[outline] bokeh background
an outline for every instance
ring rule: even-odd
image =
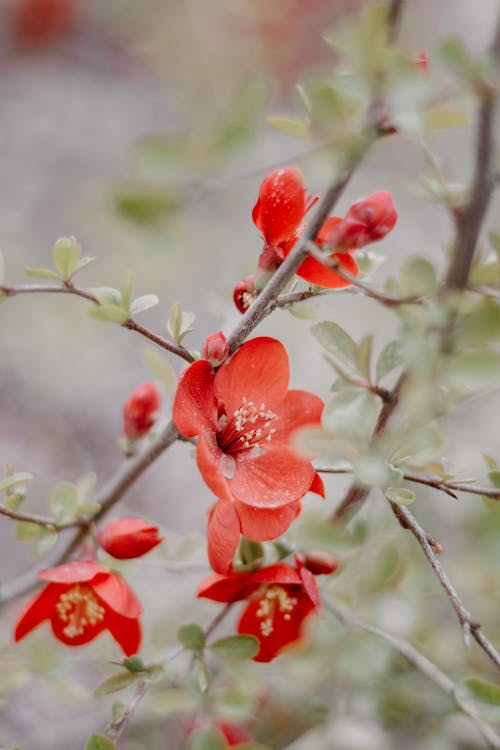
[[[321,35],[363,9],[364,0],[140,0],[75,0],[54,25],[36,26],[37,2],[27,14],[25,0],[0,0],[0,245],[5,258],[7,283],[23,283],[25,266],[50,266],[52,245],[58,236],[75,235],[95,261],[78,279],[85,286],[119,286],[128,270],[133,274],[135,294],[157,293],[161,303],[140,320],[162,334],[173,303],[196,313],[195,331],[185,343],[198,350],[207,334],[219,328],[228,333],[239,317],[232,303],[232,287],[254,269],[261,242],[250,216],[261,179],[276,165],[300,164],[311,192],[321,193],[333,176],[329,151],[279,133],[264,122],[266,115],[297,112],[296,82],[308,71],[333,64],[333,54]],[[34,474],[25,509],[45,513],[51,488],[59,479],[74,481],[93,470],[101,487],[123,461],[119,446],[123,404],[135,386],[152,377],[142,352],[146,342],[133,332],[89,318],[87,301],[73,297],[32,295],[10,299],[0,307],[0,462]],[[424,679],[408,673],[380,644],[330,633],[323,624],[314,656],[273,672],[266,667],[245,677],[251,686],[265,675],[289,710],[297,696],[286,696],[290,677],[321,693],[303,724],[313,723],[315,712],[334,705],[326,733],[294,748],[322,747],[340,750],[423,747],[438,750],[484,747],[466,722],[450,712],[447,700],[428,692]],[[0,689],[6,694],[0,722],[0,747],[33,750],[80,748],[90,729],[101,731],[110,715],[110,701],[92,699],[92,689],[105,672],[103,660],[120,657],[110,640],[70,652],[53,644],[47,627],[14,650],[10,632],[21,603],[17,600],[2,611]],[[213,606],[192,601],[197,583],[207,570],[202,536],[211,499],[195,469],[188,445],[177,444],[129,490],[118,512],[143,514],[164,528],[167,549],[126,570],[146,606],[145,628],[157,658],[171,647],[178,622],[212,616]],[[378,520],[380,502],[374,499],[366,514],[382,525],[389,572],[375,587],[368,580],[358,588],[369,599],[376,592],[370,612],[379,624],[393,624],[401,635],[421,641],[457,678],[489,666],[472,646],[465,658],[458,625],[428,572],[411,570],[412,545],[390,519]],[[388,261],[377,273],[380,281],[407,255],[420,254],[443,266],[441,247],[452,235],[447,213],[410,189],[426,169],[422,155],[401,137],[381,142],[354,178],[339,206],[343,211],[357,198],[381,187],[392,191],[399,214],[398,226],[379,249]],[[455,506],[448,498],[421,491],[418,510],[447,550],[447,563],[472,611],[498,632],[498,603],[490,596],[493,583],[492,511],[471,495]],[[498,0],[407,0],[400,36],[410,53],[428,52],[432,75],[442,75],[431,60],[442,37],[460,36],[474,53],[488,45]],[[443,425],[448,438],[446,456],[462,476],[485,476],[480,451],[498,454],[498,396],[494,394],[462,408]],[[327,399],[332,374],[307,332],[311,323],[277,311],[258,331],[282,339],[290,352],[294,386],[311,389]],[[376,329],[379,349],[397,328],[393,316],[370,301],[348,292],[322,300],[324,312],[358,338]],[[166,700],[157,704],[153,722],[146,709],[123,748],[182,748]],[[466,181],[471,162],[470,131],[449,131],[435,139],[445,172],[453,179]],[[16,543],[14,523],[1,521],[1,580],[6,583],[34,565],[28,545]],[[271,738],[279,748],[292,741],[286,712]],[[365,548],[353,580],[360,583],[375,551]],[[328,483],[328,503],[339,497],[348,480],[333,478]],[[165,394],[161,420],[169,419],[170,398]],[[187,570],[175,571],[178,559],[185,557]],[[403,701],[405,695],[414,696],[410,710]],[[321,648],[328,649],[331,659],[321,659]],[[178,373],[183,363],[171,361]]]

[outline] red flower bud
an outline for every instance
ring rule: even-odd
[[[130,398],[125,405],[123,414],[124,422],[124,432],[127,438],[134,440],[146,435],[154,424],[160,405],[160,395],[157,388],[153,382],[145,382],[135,389]]]
[[[141,556],[162,542],[163,538],[159,536],[159,529],[143,520],[135,517],[122,517],[109,522],[98,534],[98,542],[106,552],[117,559],[129,559]]]
[[[423,72],[427,72],[429,67],[429,60],[427,56],[424,52],[420,52],[412,58],[411,62],[413,66]]]
[[[309,571],[315,575],[326,575],[335,572],[339,566],[339,562],[337,558],[329,553],[317,550],[307,552],[303,554],[304,565]]]
[[[19,0],[13,5],[12,28],[12,35],[17,46],[25,50],[40,50],[64,38],[76,25],[78,13],[75,0]]]
[[[258,199],[252,211],[252,218],[254,223],[261,232],[266,243],[272,245],[287,240],[297,232],[301,225],[306,209],[306,193],[301,173],[297,167],[288,167],[275,170],[265,177],[260,187]]]
[[[233,298],[236,308],[243,314],[248,309],[257,295],[257,291],[255,287],[255,275],[250,275],[243,278],[243,279],[235,288],[233,294]]]
[[[338,251],[355,250],[369,243],[382,239],[395,225],[397,218],[397,214],[389,191],[378,191],[358,201],[352,205],[346,215],[332,230],[326,239],[327,243]]]
[[[209,335],[206,339],[202,347],[201,353],[202,359],[208,360],[212,367],[217,367],[229,356],[229,345],[226,338],[220,330]]]

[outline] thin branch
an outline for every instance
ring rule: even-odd
[[[475,707],[471,702],[457,696],[457,687],[454,682],[431,661],[411,644],[378,627],[363,622],[351,616],[328,602],[323,601],[325,609],[335,616],[344,626],[352,626],[361,629],[382,639],[398,652],[413,666],[449,696],[458,710],[462,712],[472,720],[490,748],[497,750],[500,746],[500,738],[493,728],[480,718]]]
[[[135,331],[157,344],[168,351],[182,358],[189,363],[195,362],[195,359],[191,353],[183,346],[174,344],[163,337],[156,334],[140,324],[130,317],[126,322],[122,324],[122,327]]]
[[[481,631],[480,623],[474,619],[464,605],[437,557],[433,547],[429,542],[428,535],[418,523],[412,513],[405,507],[389,501],[394,514],[403,528],[409,530],[416,538],[441,585],[447,595],[461,625],[466,645],[471,635],[496,666],[500,668],[500,655],[492,644]]]
[[[88,522],[81,520],[70,521],[70,522],[60,524],[54,521],[54,519],[36,514],[26,513],[10,509],[7,506],[0,504],[0,515],[3,515],[13,520],[32,523],[46,529],[48,531],[58,532],[68,528],[84,526],[88,526]]]

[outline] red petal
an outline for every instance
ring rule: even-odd
[[[90,581],[99,574],[109,576],[110,572],[108,568],[93,561],[87,561],[80,560],[71,562],[52,568],[43,570],[38,572],[38,576],[46,581],[63,584],[72,584],[80,582]]]
[[[181,377],[179,381],[173,404],[173,419],[177,428],[181,434],[187,437],[192,437],[198,435],[202,429],[216,430],[218,417],[217,408],[217,403],[215,399],[213,390],[214,376],[211,366],[206,360],[198,360],[188,367]]]
[[[37,597],[28,603],[18,618],[14,630],[14,638],[16,642],[23,638],[32,630],[45,620],[50,619],[60,595],[69,587],[55,584],[50,584],[41,591]]]
[[[230,572],[226,575],[212,574],[202,581],[197,591],[197,597],[210,599],[214,601],[227,603],[236,601],[247,598],[251,594],[258,590],[261,584],[257,583],[251,584],[248,573],[238,573]]]
[[[316,609],[321,612],[322,610],[322,605],[315,577],[299,560],[299,572],[306,592]]]
[[[113,612],[109,612],[105,619],[105,626],[122,649],[126,656],[130,656],[138,652],[142,641],[142,631],[140,621],[134,618],[123,617]]]
[[[320,424],[324,405],[323,400],[317,396],[309,392],[301,390],[289,390],[279,409],[279,419],[275,422],[276,426],[276,430],[272,437],[272,444],[289,442],[291,433],[295,430],[306,425]]]
[[[92,584],[92,588],[99,597],[107,606],[116,613],[126,618],[137,618],[142,612],[142,606],[131,589],[121,576],[111,573],[106,579]]]
[[[321,477],[318,472],[315,472],[309,491],[310,492],[317,494],[321,497],[325,499],[325,490],[323,481]]]
[[[344,220],[340,217],[335,216],[331,216],[326,219],[316,237],[316,242],[319,246],[329,241],[329,237],[333,231]]]
[[[210,515],[208,526],[208,556],[211,567],[218,573],[226,573],[230,567],[237,549],[240,538],[240,526],[237,514],[233,506],[232,502],[225,500],[220,500],[215,505]]]
[[[225,404],[227,417],[231,419],[233,412],[242,406],[243,397],[252,402],[258,407],[264,402],[266,408],[270,409],[285,398],[287,391],[290,373],[288,356],[284,347],[279,341],[268,337],[258,337],[243,344],[232,357],[223,364],[215,375],[214,390],[217,398]]]
[[[343,278],[333,270],[328,268],[312,257],[308,257],[301,265],[297,271],[297,275],[312,284],[326,288],[342,288],[350,285],[350,282]],[[342,269],[354,277],[358,276],[359,269],[355,260],[349,253],[336,253],[328,257],[337,259],[341,269]]]
[[[62,621],[54,608],[52,613],[51,622],[52,629],[55,637],[63,643],[69,646],[75,647],[89,642],[96,638],[102,632],[107,628],[108,611],[106,611],[102,620],[97,621],[94,625],[87,623],[81,633],[69,635],[65,632],[69,623]]]
[[[300,169],[293,167],[275,170],[264,179],[261,185],[257,202],[252,211],[252,218],[255,225],[259,228],[267,244],[277,244],[289,238],[296,232],[304,217],[306,203],[305,190]]]
[[[196,455],[197,464],[203,479],[207,485],[218,498],[230,501],[232,497],[227,480],[223,472],[222,467],[225,463],[235,460],[229,456],[225,456],[217,445],[214,432],[202,432],[199,437],[197,444]]]
[[[242,452],[236,455],[237,472],[230,482],[230,488],[236,500],[257,508],[278,508],[297,501],[305,495],[312,483],[314,471],[310,462],[300,456],[293,450],[281,444],[259,455],[255,455],[251,452]]]
[[[238,515],[242,533],[247,537],[253,541],[263,541],[274,540],[286,532],[301,510],[301,506],[300,501],[290,503],[286,505],[271,509],[259,507],[254,507],[238,501],[234,501],[234,506]]]
[[[259,653],[254,657],[254,661],[269,662],[290,645],[302,639],[302,628],[305,618],[315,610],[308,596],[295,586],[286,592],[297,600],[291,612],[287,613],[281,612],[277,606],[272,619],[272,631],[268,636],[263,635],[261,628],[263,617],[257,614],[261,609],[264,596],[258,596],[252,599],[243,611],[238,624],[238,633],[253,635],[258,638],[260,645]],[[290,614],[290,619],[285,619],[285,614]]]
[[[286,563],[276,563],[262,568],[261,568],[249,574],[249,581],[253,583],[266,584],[297,585],[302,585],[303,581],[297,568]]]

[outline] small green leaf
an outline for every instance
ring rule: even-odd
[[[281,132],[292,137],[305,138],[309,135],[309,122],[301,120],[297,118],[293,118],[277,116],[266,117],[267,123]]]
[[[328,431],[338,436],[345,435],[369,438],[373,430],[381,407],[381,399],[369,391],[362,389],[347,388],[335,393],[325,408],[323,415],[323,424]]]
[[[249,635],[235,635],[220,639],[210,645],[211,650],[222,657],[232,659],[249,659],[255,656],[259,649],[259,642],[256,637]]]
[[[500,279],[500,261],[478,265],[473,267],[469,276],[469,281],[471,285],[483,285],[496,284]]]
[[[376,366],[376,381],[378,382],[386,375],[402,364],[402,354],[399,341],[394,340],[386,344],[379,356]]]
[[[498,470],[493,470],[488,473],[488,477],[494,488],[500,488],[500,471]]]
[[[58,239],[54,245],[53,252],[54,263],[56,268],[64,279],[69,279],[81,258],[82,249],[75,237],[71,236]]]
[[[496,722],[500,721],[500,686],[482,679],[472,677],[461,681],[457,686],[456,691],[456,695],[458,702],[472,702],[477,710],[481,718],[486,721]]]
[[[143,677],[150,682],[157,682],[162,679],[165,674],[165,670],[160,664],[154,664],[149,666],[144,670]]]
[[[95,318],[100,320],[122,324],[126,322],[128,318],[128,312],[121,307],[109,304],[110,305],[101,305],[90,310],[90,315]]]
[[[85,745],[84,750],[117,750],[115,743],[105,736],[99,734],[93,733],[88,739]]]
[[[387,499],[396,504],[405,506],[411,504],[416,497],[416,493],[409,489],[401,487],[388,487],[384,489],[384,493]]]
[[[393,462],[399,462],[404,461],[414,466],[421,466],[427,463],[438,455],[444,450],[445,442],[441,433],[434,426],[425,426],[414,430],[405,432],[402,436],[398,448],[393,457]]]
[[[317,304],[308,300],[288,304],[285,309],[293,316],[298,319],[307,320],[316,320],[320,317],[321,311]]]
[[[187,750],[225,750],[227,745],[222,734],[218,729],[212,728],[206,728],[202,729],[198,729],[191,733],[188,741]]]
[[[494,471],[497,469],[498,465],[496,460],[488,454],[484,453],[482,453],[482,455],[490,471]]]
[[[45,535],[45,530],[43,526],[33,523],[25,521],[18,521],[16,528],[16,541],[33,541]]]
[[[314,325],[311,329],[312,334],[320,344],[325,348],[327,352],[335,357],[355,370],[357,366],[357,345],[351,337],[340,326],[333,322],[329,321],[325,321]]]
[[[138,675],[127,670],[128,671],[119,672],[111,676],[99,684],[94,691],[94,695],[97,697],[117,692],[127,687],[136,681],[138,677]]]
[[[177,381],[175,370],[169,360],[158,349],[146,345],[141,350],[142,355],[144,360],[150,369],[154,377],[163,384],[168,394],[172,396],[176,393]]]
[[[141,659],[137,656],[133,656],[123,660],[123,666],[130,672],[136,673],[144,671],[145,667]]]
[[[73,276],[78,272],[82,270],[96,260],[96,258],[87,256],[82,258],[78,261],[73,269],[72,274]]]
[[[131,303],[129,312],[131,316],[134,316],[153,307],[159,303],[159,298],[154,294],[148,294],[137,298]]]
[[[17,485],[22,484],[32,479],[33,475],[29,473],[25,472],[17,472],[10,475],[0,482],[0,492],[8,490]]]
[[[371,379],[371,361],[373,340],[373,336],[369,335],[362,339],[357,350],[356,359],[359,372],[369,383]]]
[[[125,274],[121,289],[121,301],[122,307],[128,311],[131,305],[132,291],[133,277],[130,271]]]
[[[500,382],[500,353],[496,351],[486,350],[480,351],[464,352],[449,358],[447,367],[446,378],[449,385],[464,388],[468,390],[479,390],[490,387]]]
[[[112,706],[112,720],[117,721],[123,714],[127,708],[126,704],[119,701],[115,701]]]
[[[184,648],[191,650],[198,651],[202,650],[205,644],[205,635],[201,627],[196,623],[182,625],[177,632],[177,637]]]
[[[60,280],[62,276],[55,271],[51,269],[34,267],[25,267],[25,272],[29,277],[42,278],[48,278]]]
[[[110,287],[98,287],[96,288],[92,288],[89,290],[98,300],[102,305],[115,305],[119,307],[123,307],[122,300],[122,296],[120,291],[114,288]]]
[[[180,303],[175,303],[172,308],[171,314],[167,322],[167,328],[175,343],[180,344],[185,335],[194,330],[191,326],[195,319],[195,314],[192,312],[183,312]]]
[[[261,543],[252,541],[246,537],[242,535],[239,547],[239,555],[241,560],[244,565],[250,564],[264,557],[264,551]]]
[[[56,543],[58,535],[56,531],[43,529],[43,533],[35,542],[31,550],[31,557],[36,559],[48,553]]]
[[[55,519],[57,523],[63,523],[73,519],[75,515],[78,502],[78,494],[75,486],[68,482],[59,482],[54,488],[51,494],[50,501],[50,507]]]

